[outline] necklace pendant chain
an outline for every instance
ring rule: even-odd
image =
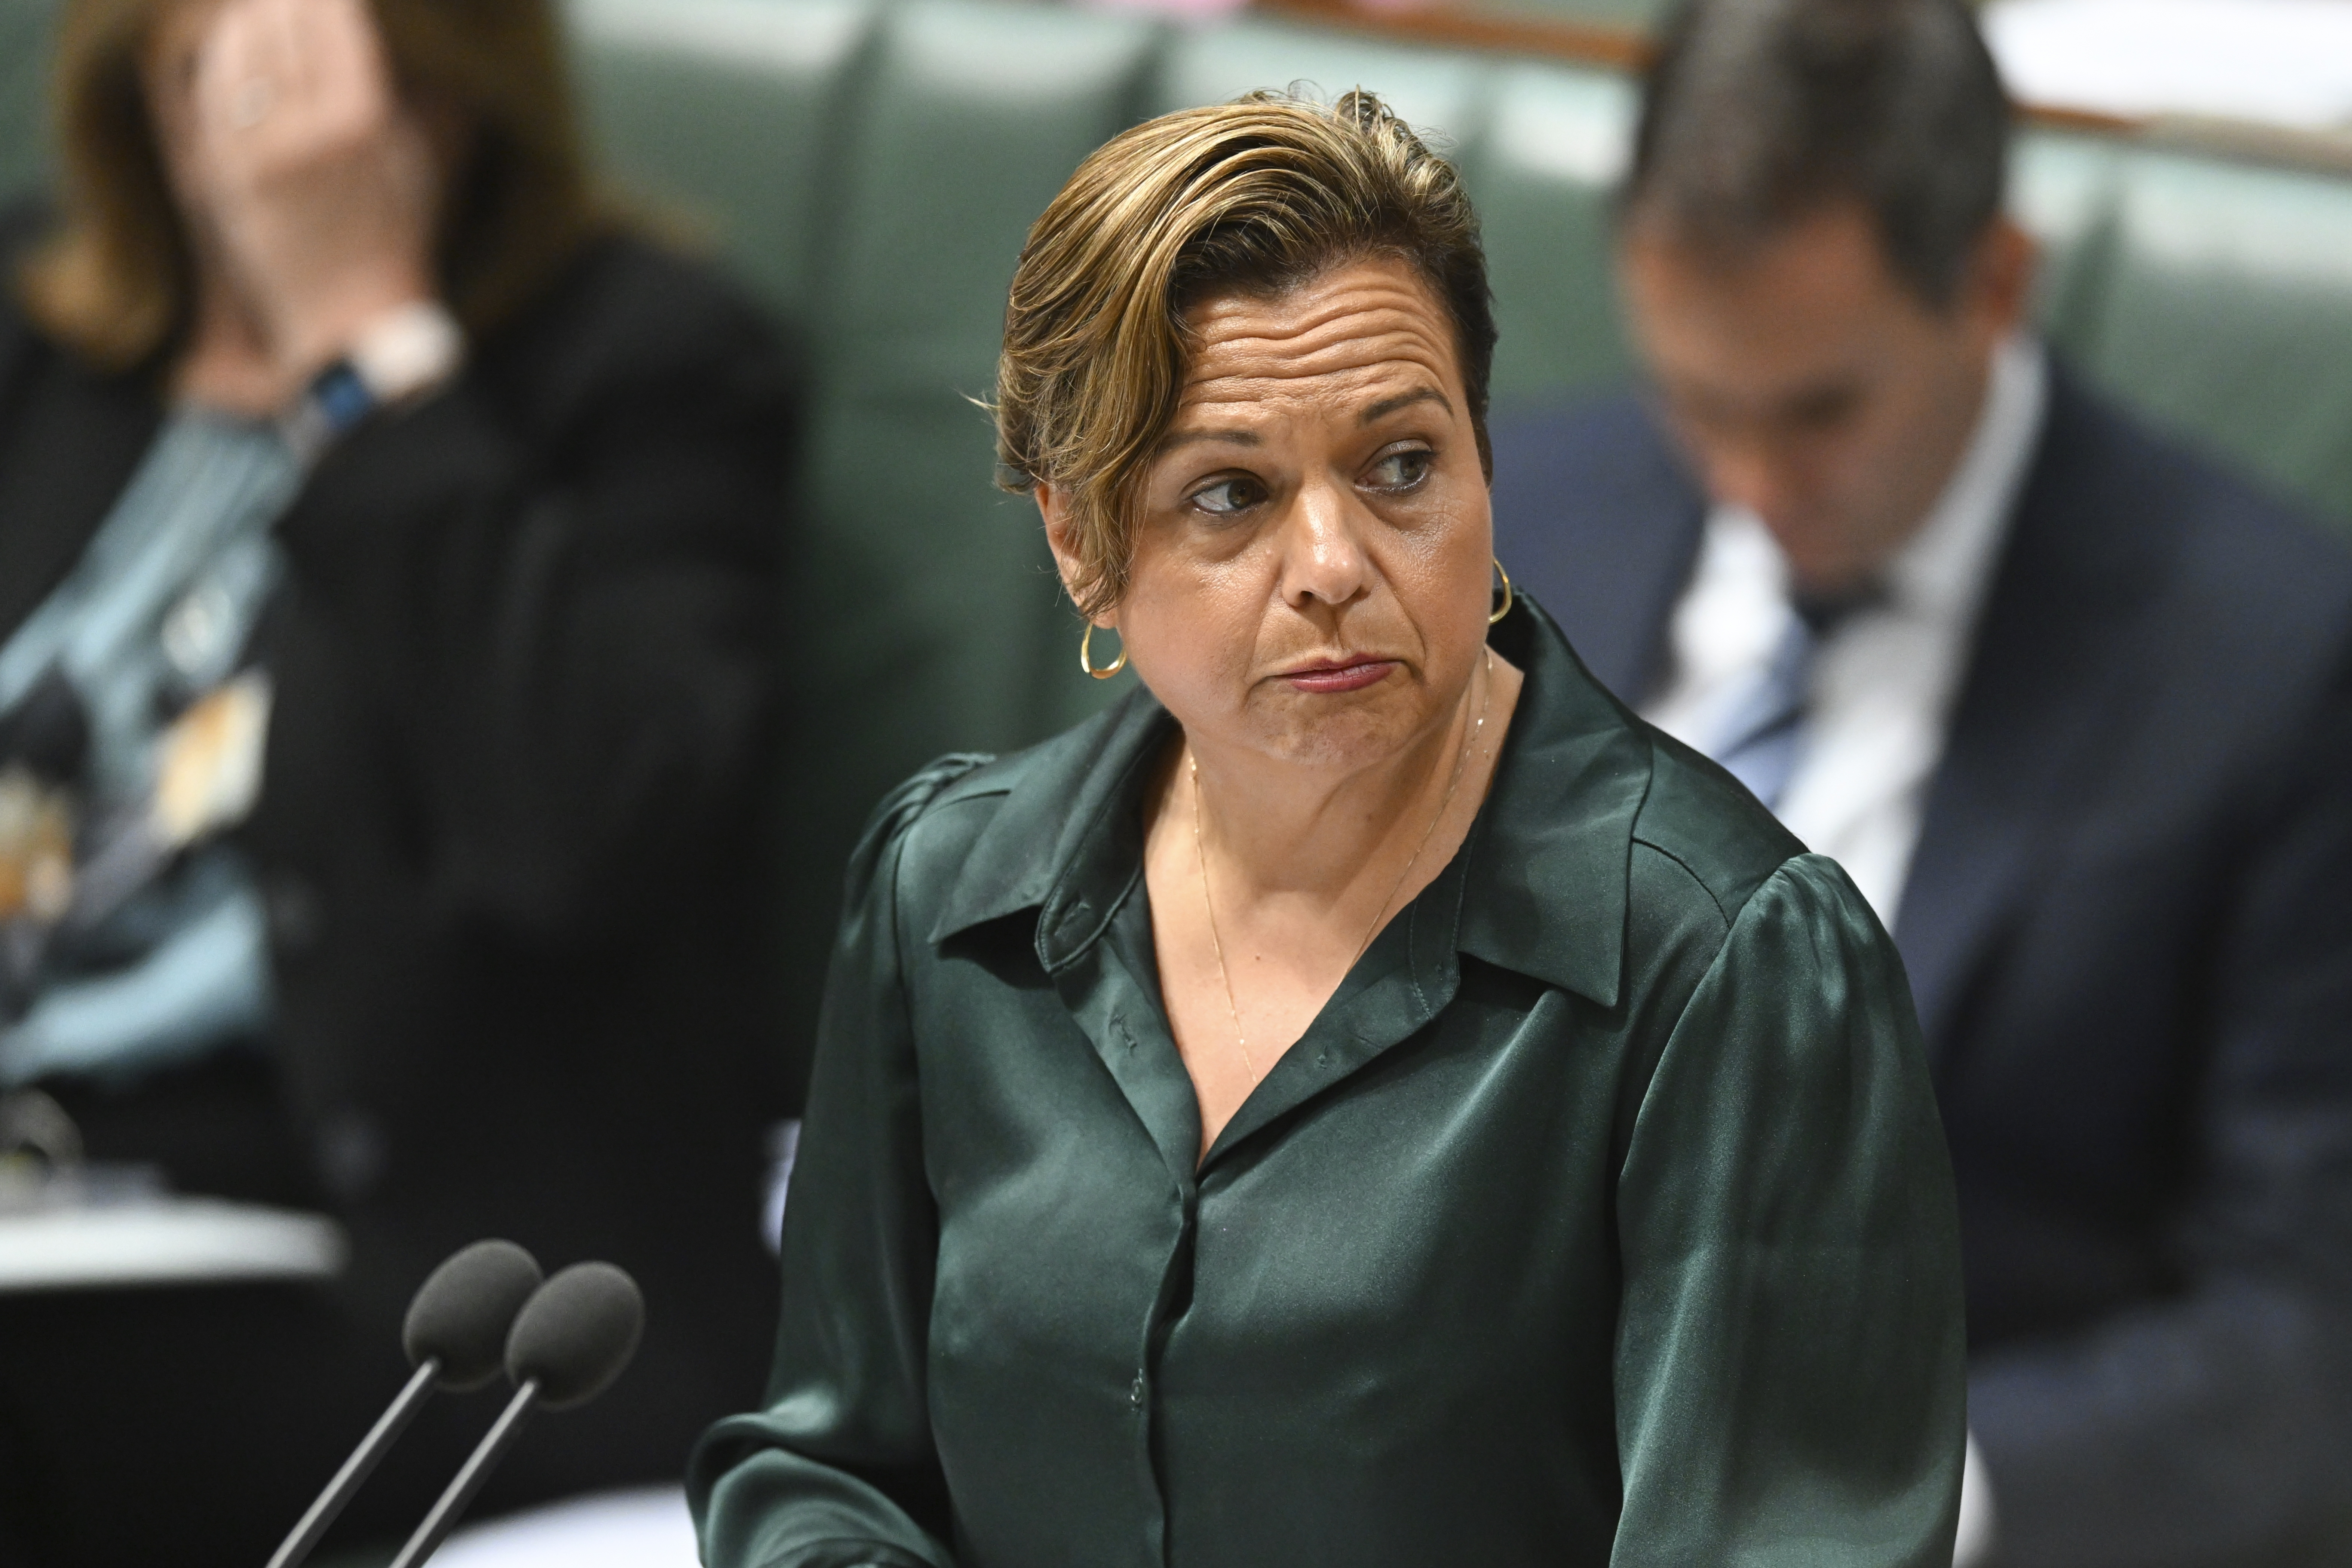
[[[1347,968],[1352,971],[1377,935],[1390,909],[1451,806],[1486,721],[1491,693],[1491,649],[1487,649],[1481,666],[1481,698],[1476,720],[1465,736],[1439,807],[1373,916]],[[1202,816],[1196,754],[1188,759],[1192,798],[1192,833],[1213,952],[1227,1002],[1237,1048],[1254,1088],[1262,1079],[1248,1047],[1239,1016],[1235,994],[1220,938],[1210,885],[1202,829]]]
[[[1251,1057],[1238,1014],[1234,993],[1218,932],[1202,840],[1201,800],[1196,757],[1188,759],[1192,798],[1192,829],[1204,905],[1215,960],[1231,1016],[1236,1043],[1253,1088],[1262,1079]]]

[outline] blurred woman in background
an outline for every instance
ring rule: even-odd
[[[634,239],[598,210],[572,121],[557,22],[538,0],[68,0],[55,79],[64,177],[57,205],[0,223],[11,284],[0,315],[0,1089],[39,1091],[72,1114],[94,1159],[157,1163],[178,1188],[336,1210],[355,1245],[335,1293],[277,1288],[8,1301],[0,1315],[0,1509],[22,1552],[78,1563],[258,1562],[400,1376],[396,1321],[408,1290],[450,1248],[480,1234],[509,1234],[553,1265],[608,1256],[644,1281],[652,1327],[639,1366],[604,1405],[535,1436],[502,1474],[509,1500],[670,1473],[694,1428],[753,1389],[768,1271],[756,1236],[760,1126],[776,1113],[752,838],[772,710],[772,627],[798,374],[764,323],[711,276]],[[415,1458],[370,1494],[395,1512],[446,1472]]]

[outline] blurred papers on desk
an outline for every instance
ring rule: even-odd
[[[2011,94],[2020,101],[2139,119],[2177,115],[2234,120],[2306,132],[2352,131],[2352,0],[1995,0],[1982,13],[1988,39]]]
[[[682,1488],[664,1487],[597,1494],[509,1516],[461,1531],[434,1557],[434,1568],[698,1568],[699,1553]]]
[[[146,1194],[92,1202],[63,1197],[0,1203],[0,1295],[48,1290],[122,1289],[275,1280],[327,1279],[341,1273],[349,1249],[341,1226],[325,1216],[218,1200]]]

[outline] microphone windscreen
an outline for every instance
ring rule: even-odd
[[[644,1303],[637,1285],[626,1272],[607,1262],[584,1262],[559,1271],[534,1293],[517,1317],[506,1347],[505,1370],[517,1385],[534,1380],[540,1384],[540,1403],[558,1411],[588,1401],[611,1384],[625,1368],[636,1349],[644,1326]]]
[[[438,1266],[414,1297],[404,1323],[403,1344],[412,1366],[435,1358],[441,1367],[435,1381],[444,1388],[459,1391],[478,1387],[495,1378],[502,1368],[506,1342],[518,1314],[542,1283],[541,1268],[529,1252],[510,1241],[488,1239],[465,1247]]]

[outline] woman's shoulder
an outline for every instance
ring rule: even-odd
[[[922,768],[886,796],[870,819],[852,872],[854,889],[862,865],[868,882],[887,864],[898,898],[938,909],[913,917],[928,926],[942,919],[958,925],[982,910],[997,914],[1027,906],[1071,848],[1072,837],[1128,797],[1132,765],[1151,754],[1170,721],[1139,689],[1137,695],[1045,741],[1002,756],[973,752],[949,753]]]
[[[1769,1047],[1776,1027],[1789,1017],[1853,1005],[1874,1016],[1907,1018],[1899,960],[1870,908],[1835,861],[1810,851],[1718,765],[1634,720],[1650,750],[1653,768],[1633,829],[1628,858],[1621,993],[1633,1033],[1635,1057],[1650,1065],[1627,1079],[1643,1086],[1671,1039],[1682,1037],[1701,1000],[1717,1026],[1700,1030],[1686,1047],[1721,1058]],[[1831,1050],[1839,1036],[1830,1030],[1820,1044]],[[1798,1038],[1786,1043],[1801,1053],[1810,1044]]]
[[[1681,909],[1703,926],[1727,935],[1749,900],[1775,873],[1806,852],[1806,847],[1721,766],[1652,726],[1635,721],[1651,751],[1651,781],[1633,826],[1632,888],[1636,904],[1664,902]]]
[[[1627,972],[1675,1013],[1710,971],[1770,955],[1769,963],[1892,969],[1892,944],[1868,904],[1835,860],[1810,851],[1717,763],[1643,723],[1654,762],[1649,784],[1633,825],[1628,870]]]

